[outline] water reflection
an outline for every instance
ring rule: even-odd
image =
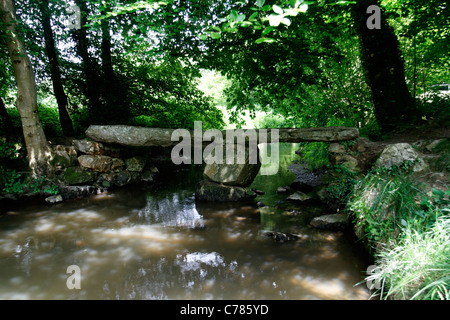
[[[145,223],[154,224],[160,224],[166,227],[176,227],[199,228],[204,227],[202,217],[198,212],[195,206],[195,196],[192,194],[185,196],[179,193],[174,193],[161,198],[157,198],[153,196],[147,196],[147,203],[144,209],[138,211],[139,220]]]

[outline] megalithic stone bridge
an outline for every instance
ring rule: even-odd
[[[177,129],[150,128],[121,125],[107,125],[103,126],[93,125],[86,130],[86,136],[94,141],[127,146],[143,147],[144,146],[157,146],[170,147],[180,143],[171,139],[173,132]],[[300,142],[335,142],[355,139],[359,137],[359,129],[350,127],[323,127],[321,128],[304,128],[282,129],[277,129],[279,133],[279,142],[297,143]],[[242,130],[221,130],[224,139],[228,133],[236,135],[246,135],[246,129]],[[271,140],[271,129],[267,129],[267,140]],[[259,140],[261,129],[254,129]],[[189,131],[193,139],[195,131]]]
[[[215,201],[238,201],[251,196],[247,190],[260,170],[261,164],[259,160],[257,164],[249,162],[249,148],[247,148],[245,163],[239,164],[215,163],[207,164],[204,170],[204,180],[200,182],[195,195],[198,200]],[[125,146],[142,147],[160,146],[169,147],[179,144],[179,140],[172,141],[172,136],[176,129],[149,128],[120,125],[113,125],[101,126],[93,125],[87,129],[86,136],[94,141]],[[356,139],[360,136],[358,128],[340,127],[324,127],[322,128],[308,128],[278,129],[278,142],[296,143],[301,142],[336,142]],[[223,142],[229,134],[236,143],[244,143],[249,139],[247,130],[222,130]],[[260,135],[265,136],[267,142],[272,142],[271,129],[255,129],[250,131],[256,134],[256,139],[261,142]],[[187,142],[195,146],[195,132],[198,136],[198,131],[188,131],[192,140]],[[210,144],[210,141],[203,141],[203,130],[201,136],[202,144]],[[233,139],[236,137],[237,142]]]

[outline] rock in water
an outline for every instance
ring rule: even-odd
[[[250,198],[253,196],[248,193],[246,188],[235,186],[228,186],[204,180],[200,182],[195,194],[197,200],[202,201],[214,201],[219,202],[234,201],[238,201]]]
[[[265,233],[264,231],[262,237],[274,240],[275,242],[279,242],[282,243],[288,241],[295,241],[299,239],[299,237],[295,235],[287,233],[285,233],[274,231],[266,231]]]
[[[315,218],[309,223],[314,227],[319,229],[330,230],[343,230],[347,228],[349,224],[348,218],[348,214],[332,214],[328,215],[323,215]]]
[[[52,195],[54,196],[50,196],[46,198],[45,199],[46,202],[52,204],[58,203],[63,201],[63,197],[60,195]]]
[[[246,187],[250,186],[260,170],[261,164],[259,156],[258,148],[245,147],[245,154],[241,160],[236,155],[232,164],[227,164],[227,153],[224,149],[222,163],[216,163],[214,162],[206,165],[204,171],[204,176],[210,181],[226,185],[235,186]]]
[[[304,193],[298,191],[294,193],[293,194],[286,198],[286,200],[294,202],[304,202],[311,201],[313,198]]]

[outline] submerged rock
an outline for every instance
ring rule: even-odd
[[[263,238],[270,239],[274,240],[275,242],[279,242],[281,243],[289,241],[295,241],[299,239],[299,237],[295,235],[292,234],[279,232],[275,231],[264,231],[262,235]]]
[[[317,217],[316,217],[309,223],[314,227],[319,229],[330,230],[342,230],[346,229],[349,225],[348,215],[346,214],[331,214],[329,215],[324,215]]]
[[[298,191],[286,198],[286,200],[293,202],[300,202],[302,203],[307,202],[312,200],[314,199],[310,196],[302,192]]]
[[[255,197],[254,193],[253,195],[248,192],[246,188],[241,187],[237,186],[229,186],[212,182],[204,180],[200,182],[195,194],[197,200],[202,201],[215,201],[219,202],[234,201],[238,201]]]

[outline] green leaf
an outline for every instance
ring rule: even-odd
[[[252,25],[252,23],[248,21],[243,21],[241,24],[242,27],[248,27]]]
[[[238,15],[236,20],[239,22],[240,22],[244,21],[246,16],[244,15],[246,14],[241,14],[239,15]]]
[[[268,27],[267,28],[263,30],[262,35],[263,36],[264,36],[273,31],[274,29],[274,28],[270,26]]]
[[[263,37],[258,39],[254,42],[258,44],[265,42],[268,43],[272,43],[276,41],[275,39],[271,38],[270,38]]]
[[[277,5],[273,5],[273,7],[272,7],[274,12],[281,15],[284,13],[283,9]]]
[[[230,16],[230,20],[236,20],[238,16],[238,14],[236,10],[231,10]]]
[[[257,0],[256,3],[256,5],[260,8],[262,8],[264,6],[265,2],[265,0]]]
[[[249,21],[255,21],[257,16],[258,16],[259,13],[258,12],[254,12],[249,18]]]
[[[214,39],[219,39],[221,37],[221,33],[216,32],[212,32],[211,34],[211,38]]]
[[[199,37],[199,39],[203,41],[207,40],[208,36],[205,34],[200,34]]]

